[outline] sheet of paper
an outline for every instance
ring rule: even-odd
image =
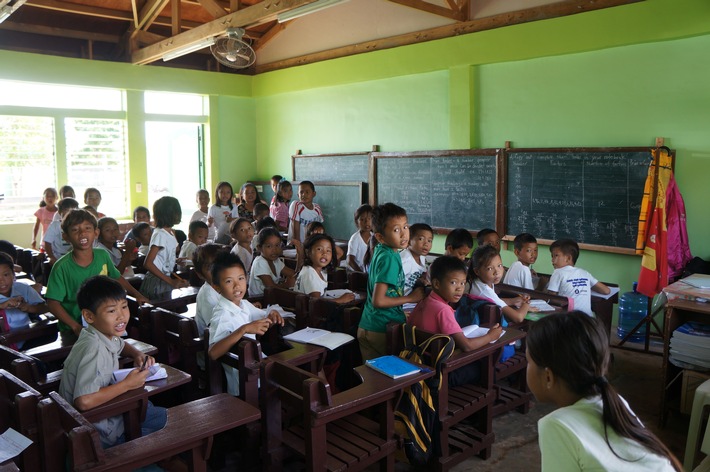
[[[355,299],[356,300],[360,299],[360,295],[357,293],[347,289],[334,289],[332,290],[326,290],[324,297],[329,298],[338,298],[343,295],[347,293],[351,293],[354,295]]]
[[[553,311],[556,309],[544,300],[540,299],[531,299],[529,303],[531,307],[535,308],[539,311]]]
[[[475,338],[485,336],[489,332],[489,328],[481,327],[475,325],[471,325],[462,329],[464,335],[468,338]],[[500,335],[498,339],[505,334],[505,330],[502,330]],[[491,341],[493,344],[496,340]]]
[[[308,343],[317,338],[330,333],[329,331],[316,328],[311,328],[307,327],[305,328],[285,336],[284,335],[284,339],[288,340],[292,340],[297,342]]]
[[[11,428],[8,428],[0,437],[0,463],[7,461],[17,456],[32,443],[32,441],[18,432]]]
[[[284,318],[294,318],[296,317],[295,313],[290,312],[283,309],[280,305],[276,304],[274,305],[270,305],[266,308],[264,316],[266,316],[272,311],[276,311]]]
[[[619,287],[609,287],[610,291],[610,293],[606,295],[593,291],[591,291],[591,295],[595,297],[603,298],[604,299],[608,299],[615,295],[615,294],[619,293]]]

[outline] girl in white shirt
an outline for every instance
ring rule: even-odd
[[[318,298],[325,294],[328,284],[326,270],[334,268],[333,257],[335,246],[333,239],[329,236],[325,234],[315,234],[306,239],[304,246],[305,258],[305,264],[299,274],[295,284],[294,291],[306,294],[314,298]],[[337,303],[347,303],[354,300],[354,294],[350,293],[346,293],[341,296],[333,300]]]
[[[348,242],[347,257],[347,268],[354,271],[366,272],[364,258],[368,248],[368,244],[372,235],[372,207],[368,204],[363,204],[355,210],[354,218],[358,231],[353,234]]]
[[[272,227],[267,227],[260,231],[258,238],[258,242],[257,247],[261,255],[254,259],[249,279],[249,294],[251,297],[262,295],[266,286],[276,286],[286,288],[292,288],[295,283],[295,274],[293,270],[285,266],[281,253],[281,235],[277,229]]]
[[[531,324],[527,337],[527,383],[538,401],[553,403],[559,408],[538,421],[538,426],[543,472],[557,471],[608,470],[631,472],[659,471],[666,472],[683,470],[680,463],[662,442],[643,426],[624,399],[620,397],[606,377],[609,358],[608,335],[599,321],[579,311],[549,315]]]
[[[230,235],[236,242],[231,251],[231,253],[239,256],[243,264],[248,278],[251,272],[251,269],[254,256],[252,249],[252,243],[254,236],[254,226],[247,218],[241,217],[230,224]]]
[[[216,228],[216,233],[214,242],[221,244],[229,244],[230,240],[229,229],[229,224],[234,220],[238,218],[238,212],[237,207],[232,202],[234,194],[232,186],[227,182],[223,181],[218,184],[215,191],[214,198],[215,203],[210,208],[208,212],[208,218],[212,218],[213,223]]]

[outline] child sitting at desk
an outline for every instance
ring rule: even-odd
[[[325,234],[315,234],[307,238],[303,247],[305,255],[305,264],[299,273],[295,284],[294,291],[306,294],[313,298],[318,298],[325,294],[328,284],[326,269],[333,269],[335,266],[333,256],[335,244],[332,238]],[[354,300],[354,293],[346,293],[332,300],[337,303],[347,303]]]
[[[682,466],[664,444],[643,426],[624,399],[620,397],[606,377],[610,357],[608,335],[602,323],[579,312],[550,315],[532,324],[527,335],[527,384],[538,402],[552,403],[558,408],[538,421],[539,441],[543,471],[609,470],[634,472],[657,471],[661,472],[682,471]]]
[[[600,282],[584,269],[575,267],[579,254],[579,247],[575,240],[568,239],[562,239],[554,242],[550,247],[552,258],[552,264],[555,270],[551,276],[547,288],[548,292],[573,299],[574,304],[573,308],[594,317],[591,307],[591,290],[604,294],[609,294],[610,290],[604,283]]]
[[[496,231],[490,228],[484,228],[477,233],[477,239],[478,247],[489,245],[494,247],[500,255],[500,237]]]
[[[222,245],[213,243],[208,243],[198,247],[194,255],[194,268],[198,277],[204,281],[198,292],[196,299],[196,309],[195,320],[199,335],[202,335],[211,322],[214,308],[219,301],[220,296],[214,287],[211,273],[212,265],[219,253],[228,252],[228,248]],[[204,367],[204,359],[202,359],[201,367]],[[198,363],[200,358],[198,355]]]
[[[366,272],[366,266],[364,261],[366,253],[368,252],[368,244],[372,235],[372,207],[368,204],[364,204],[357,208],[354,214],[354,220],[358,230],[351,237],[348,243],[347,256],[348,269],[355,271]]]
[[[532,268],[537,258],[538,253],[537,242],[536,238],[530,233],[521,233],[514,238],[514,252],[518,260],[511,265],[504,278],[503,283],[532,290],[535,290],[539,278]]]
[[[210,326],[211,332],[209,349],[208,354],[212,360],[217,360],[226,354],[244,336],[255,340],[255,335],[264,335],[271,325],[276,324],[283,326],[284,321],[277,311],[271,311],[265,318],[264,311],[257,308],[248,301],[243,300],[247,289],[247,279],[243,264],[238,257],[230,253],[219,253],[215,259],[211,269],[213,283],[221,296],[213,312],[213,316]],[[239,375],[237,370],[223,364],[226,375],[229,393],[235,396],[239,395]]]
[[[230,224],[230,235],[237,243],[232,247],[231,252],[241,258],[247,274],[247,278],[249,278],[254,257],[254,252],[253,241],[255,232],[254,227],[248,219],[240,217]]]
[[[281,235],[276,228],[265,228],[259,232],[258,239],[258,248],[261,254],[254,259],[249,278],[249,295],[254,297],[262,295],[266,286],[276,286],[286,288],[292,288],[295,283],[295,272],[286,266],[281,254],[282,249],[281,244]]]
[[[457,228],[451,231],[450,231],[445,240],[445,255],[450,256],[454,256],[464,262],[473,248],[473,238],[468,230],[461,228]]]
[[[426,257],[431,249],[433,240],[433,230],[429,225],[421,223],[410,225],[410,230],[409,247],[400,252],[400,257],[402,261],[402,265],[405,278],[404,295],[409,295],[417,283],[423,286],[428,286],[429,284],[427,277]]]
[[[467,276],[465,263],[453,256],[441,256],[432,263],[430,270],[432,292],[414,308],[407,322],[425,331],[450,335],[454,340],[456,347],[466,352],[478,349],[499,338],[503,329],[496,323],[484,336],[473,338],[466,337],[456,320],[454,310],[449,304],[458,303],[465,291],[466,280]],[[449,375],[449,386],[463,385],[477,380],[479,373],[479,367],[477,363],[468,365],[456,370]]]
[[[126,299],[126,293],[119,283],[105,276],[94,276],[84,282],[76,296],[78,306],[88,326],[78,338],[65,362],[59,387],[59,394],[80,411],[88,410],[99,406],[130,390],[142,387],[150,373],[148,368],[155,363],[153,358],[144,354],[123,340],[120,336],[124,333],[130,316]],[[120,415],[104,419],[94,424],[99,433],[102,445],[106,448],[125,442],[123,417]],[[168,417],[165,408],[155,407],[149,401],[141,428],[143,436],[163,428]],[[118,355],[133,358],[135,368],[122,381],[113,383],[112,374],[119,368]]]
[[[188,260],[192,261],[194,253],[199,246],[206,243],[208,238],[209,228],[207,224],[200,220],[190,222],[188,229],[188,239],[183,243],[179,253],[178,262],[182,262],[183,264]]]

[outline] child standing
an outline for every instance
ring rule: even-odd
[[[62,185],[64,186],[60,187],[59,192],[60,199],[69,198],[76,199],[76,195],[74,190],[72,186],[66,185]]]
[[[253,262],[249,280],[249,296],[262,296],[265,286],[277,286],[285,288],[290,288],[294,286],[295,282],[295,274],[293,270],[285,266],[281,253],[281,237],[279,232],[274,228],[265,228],[259,233],[257,247],[261,254]]]
[[[491,245],[484,245],[477,248],[474,252],[470,262],[468,275],[471,286],[469,294],[488,299],[498,306],[502,308],[503,317],[502,326],[507,326],[508,320],[515,323],[522,322],[526,315],[530,311],[529,296],[521,296],[513,300],[520,306],[517,308],[508,304],[497,295],[494,289],[494,285],[500,282],[503,276],[504,271],[501,259],[495,247]]]
[[[283,176],[276,174],[271,177],[270,182],[271,187],[274,193],[274,195],[271,200],[270,204],[273,204],[278,194],[278,186],[281,181],[284,180]]]
[[[274,220],[278,226],[279,231],[288,231],[289,225],[289,205],[290,201],[293,196],[293,190],[290,182],[283,179],[279,181],[275,191],[275,195],[272,199],[270,206],[270,215]]]
[[[202,221],[208,225],[208,241],[213,242],[216,236],[216,230],[214,222],[214,218],[208,215],[210,198],[208,190],[200,189],[196,194],[196,201],[198,205],[198,210],[195,211],[190,219],[190,222],[197,221]]]
[[[353,234],[348,242],[347,257],[348,268],[354,271],[366,272],[364,259],[368,249],[368,244],[372,235],[372,207],[368,204],[363,204],[355,211],[354,218],[358,231]]]
[[[71,250],[71,244],[62,237],[62,220],[70,211],[78,208],[78,202],[71,198],[65,198],[59,201],[57,214],[59,217],[50,224],[44,237],[45,247],[45,251],[51,264],[54,264],[58,259]]]
[[[683,470],[681,464],[661,441],[643,426],[624,399],[620,397],[606,377],[610,357],[608,335],[599,321],[579,312],[548,315],[531,325],[527,337],[527,366],[526,381],[537,401],[554,404],[557,409],[538,421],[539,441],[543,471],[610,470],[635,472],[652,471],[670,472]]]
[[[514,238],[514,250],[517,260],[511,265],[504,278],[503,283],[532,290],[536,287],[538,278],[532,267],[536,260],[538,255],[537,240],[531,233],[521,233]]]
[[[229,231],[229,224],[238,217],[237,207],[231,202],[234,194],[231,184],[224,181],[219,183],[216,188],[214,198],[215,202],[209,209],[208,214],[213,220],[216,230],[215,238],[214,242],[221,244],[229,244],[230,240]]]
[[[172,278],[176,262],[176,251],[178,244],[172,227],[181,222],[181,209],[178,200],[173,197],[167,196],[159,198],[154,204],[153,211],[156,227],[151,237],[149,249],[144,262],[144,268],[148,271],[140,289],[141,293],[150,299],[158,298],[173,289],[186,287],[188,282],[180,278]]]
[[[374,235],[378,243],[373,252],[367,285],[367,297],[357,334],[363,361],[375,358],[386,354],[386,325],[390,322],[404,323],[406,318],[402,306],[406,303],[416,303],[424,298],[424,288],[416,288],[409,296],[404,296],[404,273],[398,251],[408,247],[409,231],[406,210],[392,203],[387,203],[373,208]]]
[[[443,256],[436,259],[431,265],[430,269],[432,292],[416,306],[407,322],[425,331],[444,334],[452,337],[457,347],[465,352],[478,349],[498,339],[503,329],[497,324],[492,327],[485,336],[474,338],[466,338],[456,320],[454,310],[448,303],[457,304],[465,292],[466,278],[466,267],[464,262],[453,256]],[[449,386],[463,385],[477,380],[480,370],[478,364],[472,364],[456,370],[449,375]]]
[[[426,263],[426,256],[429,252],[431,248],[433,240],[433,229],[427,224],[418,223],[409,227],[410,234],[409,247],[405,249],[399,254],[401,259],[405,278],[404,295],[409,295],[417,282],[425,286],[429,285],[426,275],[427,270]]]
[[[579,245],[572,239],[562,239],[554,242],[550,247],[552,258],[552,264],[555,270],[551,276],[547,288],[548,292],[573,299],[574,303],[573,309],[583,312],[590,316],[594,316],[591,306],[591,290],[604,294],[609,294],[610,290],[607,286],[593,277],[590,273],[583,269],[575,267],[579,254]]]
[[[57,261],[52,268],[47,286],[46,296],[48,308],[59,320],[58,326],[60,333],[65,340],[70,342],[78,337],[83,327],[81,311],[77,304],[77,293],[82,283],[87,279],[95,275],[106,275],[118,281],[125,291],[137,299],[138,303],[145,303],[149,301],[135,289],[121,275],[115,267],[108,253],[102,249],[94,248],[94,241],[98,234],[96,219],[89,212],[79,209],[69,211],[63,218],[62,227],[65,239],[72,245],[72,250]]]
[[[59,394],[80,411],[85,411],[101,405],[130,390],[142,387],[150,372],[147,368],[155,364],[154,360],[126,342],[120,337],[127,327],[129,316],[126,293],[119,283],[105,276],[94,276],[84,282],[76,296],[79,309],[88,326],[81,333],[65,362],[59,387]],[[125,442],[123,417],[119,415],[101,420],[94,425],[98,431],[103,448],[107,448]],[[155,407],[148,401],[145,419],[141,425],[142,434],[146,435],[163,428],[167,420],[167,411],[163,408]],[[136,367],[121,382],[112,383],[113,372],[119,368],[118,355],[132,358]]]
[[[239,218],[231,223],[230,228],[230,233],[232,237],[236,242],[231,251],[231,253],[237,255],[241,260],[244,266],[248,279],[250,275],[254,255],[252,246],[252,242],[254,238],[254,226],[245,218]]]
[[[107,215],[98,212],[98,208],[102,200],[101,194],[99,190],[95,188],[87,188],[84,193],[84,201],[85,205],[89,206],[95,210],[97,214],[97,218],[101,218]]]
[[[298,187],[299,201],[292,202],[289,211],[290,224],[288,237],[289,241],[294,240],[301,242],[305,241],[307,228],[308,224],[315,221],[320,222],[324,222],[323,214],[319,205],[312,201],[316,195],[314,184],[309,181],[302,181]]]
[[[198,220],[197,221],[193,221],[189,224],[188,233],[188,240],[183,243],[178,258],[184,260],[192,260],[197,247],[207,242],[208,234],[209,230],[207,224],[202,221]]]
[[[31,246],[33,249],[37,249],[37,237],[40,226],[42,227],[42,239],[39,246],[43,249],[45,244],[44,241],[48,228],[58,210],[56,204],[58,198],[56,189],[52,188],[46,188],[43,193],[43,198],[40,203],[39,208],[34,214],[36,221],[33,230],[33,236]]]
[[[335,244],[332,238],[325,234],[315,234],[306,239],[304,246],[305,260],[304,265],[298,275],[294,289],[294,291],[306,294],[313,298],[318,298],[325,294],[328,284],[326,269],[334,269],[333,256]],[[354,293],[346,293],[333,300],[337,303],[347,303],[354,300]]]
[[[259,196],[255,185],[248,182],[242,185],[240,193],[241,201],[237,208],[238,216],[240,217],[247,218],[250,222],[254,220],[254,213],[256,204],[259,202]]]
[[[462,228],[458,228],[451,231],[447,236],[445,242],[445,255],[453,256],[456,257],[462,261],[465,261],[473,247],[473,238],[468,230]]]
[[[135,277],[131,264],[137,257],[136,240],[130,239],[124,243],[123,253],[116,245],[120,232],[118,224],[115,219],[108,217],[103,217],[98,222],[99,235],[95,243],[96,247],[106,250],[109,254],[114,264],[121,275],[126,278]]]
[[[4,314],[0,318],[6,318],[0,321],[0,326],[6,323],[10,331],[20,329],[29,328],[30,322],[30,314],[35,315],[48,312],[48,308],[43,298],[29,285],[15,281],[14,260],[10,255],[4,252],[0,252],[0,309]],[[16,344],[16,349],[22,349],[25,342],[21,341]],[[27,342],[37,345],[32,340]],[[56,338],[56,334],[52,337]]]
[[[276,324],[283,326],[284,322],[282,317],[275,311],[271,311],[266,318],[263,311],[257,308],[249,302],[242,299],[246,295],[247,279],[243,264],[238,257],[230,253],[221,253],[215,258],[212,268],[212,279],[214,284],[221,296],[214,310],[211,325],[210,344],[208,354],[212,360],[217,360],[228,352],[244,336],[255,340],[255,335],[263,335],[271,325]],[[228,391],[231,395],[239,396],[239,378],[238,371],[231,367],[223,365],[227,377]]]

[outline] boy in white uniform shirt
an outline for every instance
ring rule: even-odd
[[[427,271],[426,262],[426,256],[429,252],[432,246],[433,236],[433,230],[429,225],[421,223],[410,225],[410,232],[409,247],[403,250],[400,254],[405,279],[404,286],[404,296],[409,295],[412,291],[416,283],[421,280],[421,285],[429,285],[426,275]]]
[[[527,289],[534,290],[539,279],[536,273],[531,269],[537,258],[538,252],[536,237],[529,233],[521,233],[514,238],[514,252],[518,259],[509,268],[504,278],[503,283]]]

